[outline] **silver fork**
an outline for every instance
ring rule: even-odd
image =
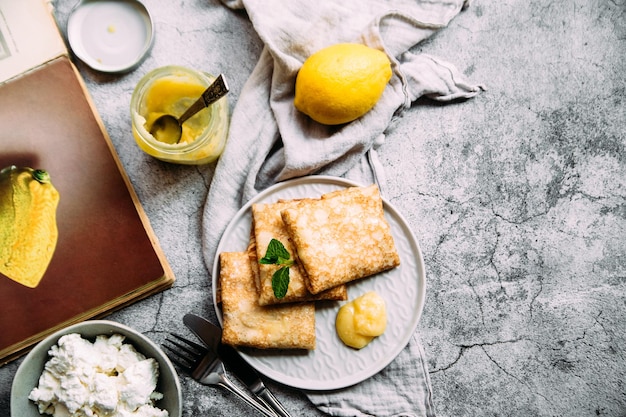
[[[252,397],[231,382],[227,376],[223,362],[219,358],[216,352],[210,350],[201,345],[175,334],[169,333],[173,339],[166,338],[165,340],[178,348],[177,350],[166,344],[162,344],[169,352],[170,360],[186,372],[193,378],[200,383],[204,385],[221,386],[237,396],[259,412],[268,417],[279,417],[273,411],[268,409],[259,403]]]

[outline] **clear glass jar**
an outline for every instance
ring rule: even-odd
[[[133,136],[139,147],[148,154],[163,161],[182,164],[206,164],[215,160],[222,154],[227,138],[229,123],[228,101],[224,96],[183,123],[183,134],[179,143],[171,144],[159,141],[150,133],[149,129],[156,118],[165,113],[178,117],[194,102],[198,99],[204,90],[214,81],[215,77],[209,74],[180,66],[165,66],[150,71],[138,83],[131,97],[130,110]]]

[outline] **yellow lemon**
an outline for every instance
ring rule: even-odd
[[[13,280],[25,286],[32,288],[37,287],[48,267],[56,247],[58,232],[56,220],[56,211],[59,201],[59,193],[52,184],[48,172],[44,170],[36,170],[26,167],[9,166],[0,171],[0,273]]]
[[[294,104],[296,108],[316,121],[323,124],[332,125],[347,123],[360,117],[372,109],[380,98],[392,74],[391,64],[387,56],[384,52],[359,44],[347,43],[333,45],[318,51],[305,60],[296,78]]]

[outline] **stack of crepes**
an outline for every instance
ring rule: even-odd
[[[390,226],[384,216],[383,202],[376,184],[365,187],[351,187],[323,194],[320,198],[306,198],[253,204],[250,243],[246,252],[220,252],[220,284],[223,318],[222,341],[227,344],[258,348],[315,349],[315,301],[348,299],[347,283],[367,278],[373,279],[378,273],[397,267],[400,263]],[[283,257],[291,262],[288,267],[274,263],[262,263],[263,259],[277,257],[270,248],[277,243],[285,250]],[[286,291],[275,292],[274,277],[285,271]]]
[[[451,64],[424,53],[415,53],[419,43],[447,25],[467,4],[465,0],[433,0],[427,1],[381,0],[290,0],[223,0],[225,5],[234,9],[244,9],[265,46],[256,66],[242,90],[232,116],[228,142],[216,168],[204,210],[203,225],[203,251],[206,263],[211,271],[220,238],[229,222],[241,207],[255,195],[276,182],[312,174],[341,176],[365,184],[377,182],[384,196],[385,186],[384,170],[374,151],[385,141],[385,133],[393,124],[402,122],[401,114],[418,98],[425,97],[442,102],[471,98],[481,91],[482,86],[472,84]],[[293,101],[296,75],[305,59],[322,48],[340,42],[357,42],[385,51],[392,62],[393,76],[377,105],[364,116],[351,123],[337,127],[325,126],[314,122],[294,108]],[[416,333],[407,346],[389,366],[373,377],[352,387],[332,392],[308,392],[308,397],[321,410],[334,416],[434,416],[431,389],[423,349]]]

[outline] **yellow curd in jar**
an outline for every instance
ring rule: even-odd
[[[149,132],[155,120],[164,115],[171,115],[178,117],[197,100],[206,88],[206,87],[192,80],[181,79],[180,77],[168,77],[155,80],[146,94],[145,101],[146,110],[145,120],[145,127]],[[190,143],[197,139],[209,124],[211,113],[209,109],[204,109],[186,121],[182,125],[182,133],[179,143],[183,144]],[[166,138],[154,138],[162,142],[170,143],[173,141]]]
[[[168,143],[167,138],[155,138],[149,131],[156,119],[165,114],[180,117],[201,95],[214,79],[214,77],[204,73],[178,66],[160,67],[145,75],[138,84],[131,99],[131,118],[134,138],[140,148],[148,154],[164,161],[185,164],[200,164],[212,162],[221,155],[226,141],[228,126],[228,106],[225,96],[185,121],[182,125],[182,135],[179,143]]]
[[[343,305],[338,311],[335,324],[337,333],[344,344],[353,348],[360,349],[366,346],[375,338],[383,334],[386,328],[387,319],[385,302],[383,298],[374,291],[370,291]]]

